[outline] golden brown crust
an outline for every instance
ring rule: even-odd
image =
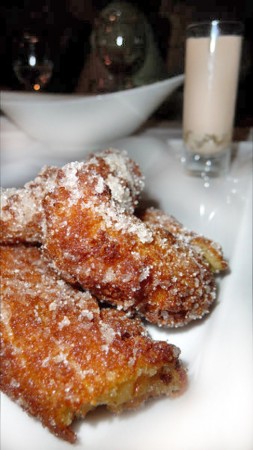
[[[57,174],[58,170],[56,167],[44,167],[35,179],[24,186],[24,188],[18,189],[13,188],[7,189],[1,189],[1,202],[0,225],[0,243],[2,244],[27,243],[25,242],[36,243],[41,242],[42,236],[42,227],[44,214],[42,207],[42,201],[47,191],[51,189]]]
[[[139,216],[145,223],[152,224],[165,229],[171,233],[177,238],[183,241],[199,252],[205,259],[209,263],[212,270],[217,273],[228,269],[228,263],[224,258],[221,246],[217,243],[205,237],[187,229],[173,216],[169,215],[157,208],[151,207],[139,213]]]
[[[133,214],[143,185],[143,180],[138,166],[124,154],[114,150],[108,150],[89,158],[86,162],[73,162],[56,171],[48,183],[42,180],[40,189],[35,181],[37,197],[32,197],[34,214],[31,228],[22,224],[17,216],[10,222],[7,217],[3,242],[13,239],[14,243],[24,239],[42,242],[44,252],[54,268],[68,282],[81,285],[85,289],[89,289],[101,302],[107,302],[127,311],[137,312],[151,322],[160,325],[172,327],[184,325],[207,314],[216,297],[216,287],[212,270],[218,271],[225,268],[226,264],[219,249],[210,241],[184,229],[177,221],[165,215],[161,212],[147,211],[142,220]],[[25,189],[33,194],[32,183]],[[5,208],[12,208],[13,197]]]
[[[136,311],[152,323],[167,326],[181,326],[201,317],[207,313],[216,296],[216,288],[213,275],[208,264],[193,247],[187,245],[167,231],[152,224],[147,224],[125,210],[115,197],[115,193],[105,187],[97,192],[96,185],[103,185],[103,176],[96,167],[96,178],[92,177],[86,166],[64,166],[56,180],[55,187],[44,199],[43,204],[45,212],[46,224],[44,238],[44,252],[52,261],[53,266],[68,282],[80,284],[83,288],[88,289],[98,298],[127,311]],[[69,179],[76,181],[70,183]]]
[[[35,247],[15,246],[1,247],[2,272],[2,320],[1,389],[32,415],[36,417],[56,435],[70,442],[74,442],[75,435],[70,426],[75,417],[84,417],[88,411],[103,403],[111,410],[117,412],[126,407],[135,407],[149,397],[163,395],[174,395],[183,391],[186,385],[186,374],[178,359],[179,349],[164,342],[155,342],[147,334],[140,321],[127,318],[124,313],[111,309],[100,310],[96,301],[89,293],[78,291],[57,277],[41,256],[40,250]]]
[[[27,243],[42,243],[43,239],[43,228],[46,226],[44,218],[44,214],[42,203],[45,196],[54,186],[56,175],[60,180],[61,174],[61,170],[56,167],[44,167],[35,179],[27,184],[21,189],[1,189],[0,238],[0,244]],[[129,158],[125,152],[121,152],[109,149],[104,151],[97,155],[90,156],[86,162],[76,162],[68,165],[70,175],[72,166],[86,167],[86,168],[94,182],[93,187],[98,193],[100,189],[106,188],[114,193],[115,198],[128,212],[133,213],[144,184],[143,178],[137,164]],[[73,182],[74,180],[69,179],[69,183]]]

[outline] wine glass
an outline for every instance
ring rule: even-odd
[[[19,44],[18,55],[13,64],[14,71],[20,83],[24,85],[25,89],[31,91],[41,91],[47,84],[52,76],[53,64],[49,58],[47,53],[47,44],[41,39],[38,36],[27,33],[25,33]]]
[[[115,89],[119,90],[134,87],[133,76],[140,68],[144,62],[146,54],[146,32],[145,23],[142,16],[136,8],[129,4],[124,2],[115,2],[106,7],[101,13],[95,24],[94,35],[94,43],[97,55],[110,74],[113,75],[115,82]]]

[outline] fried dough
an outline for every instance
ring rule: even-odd
[[[27,243],[40,243],[43,241],[44,213],[42,202],[46,194],[54,188],[56,175],[60,176],[60,169],[56,167],[45,166],[35,179],[24,186],[24,188],[18,189],[13,188],[7,189],[1,189],[0,239],[0,244]],[[144,185],[144,179],[137,164],[129,158],[125,152],[120,152],[116,150],[106,150],[96,155],[91,155],[85,163],[73,163],[68,166],[71,176],[71,165],[83,167],[84,166],[92,181],[94,190],[98,193],[102,189],[107,189],[114,193],[114,197],[127,212],[133,213],[139,197]],[[69,178],[69,185],[75,189],[75,183],[77,180]]]
[[[139,320],[127,318],[124,313],[113,309],[100,309],[95,299],[87,292],[81,292],[59,279],[41,256],[41,251],[37,247],[14,246],[1,246],[2,270],[2,312],[1,329],[2,335],[1,358],[1,389],[29,413],[37,418],[56,435],[72,443],[77,439],[70,425],[75,417],[83,417],[91,410],[99,405],[106,405],[109,410],[118,412],[125,408],[134,408],[148,398],[163,395],[174,396],[184,391],[186,384],[186,373],[179,360],[179,349],[162,341],[154,341],[150,338]]]
[[[57,167],[49,167],[45,166],[35,179],[24,186],[24,188],[16,189],[15,188],[1,189],[1,202],[0,225],[0,243],[9,244],[26,242],[33,243],[41,242],[43,217],[44,214],[42,206],[42,200],[47,192],[50,190],[54,183],[58,171]]]
[[[228,263],[224,258],[221,246],[217,243],[184,227],[175,217],[167,214],[159,209],[152,207],[140,212],[139,216],[144,222],[155,225],[164,229],[165,229],[171,233],[176,237],[197,250],[209,264],[212,270],[217,273],[228,269]]]
[[[20,200],[18,206],[11,195],[7,197],[3,209],[3,226],[2,243],[17,242],[25,240],[33,242],[37,240],[42,244],[44,255],[51,260],[52,267],[68,282],[79,285],[88,290],[100,300],[132,313],[137,313],[152,323],[170,327],[184,326],[193,320],[202,318],[209,310],[216,298],[216,286],[213,271],[223,270],[226,264],[219,251],[205,238],[183,232],[181,225],[164,218],[160,215],[148,213],[143,221],[133,214],[144,185],[142,176],[137,165],[124,154],[114,150],[109,150],[93,156],[85,162],[72,162],[57,170],[49,181],[42,179],[42,184],[35,199],[38,204],[38,213],[35,204],[28,211],[34,211],[33,220],[27,223],[23,216],[29,217]],[[12,211],[17,211],[20,207],[22,211],[22,221]],[[31,190],[29,185],[24,190]]]
[[[169,327],[182,326],[207,314],[216,297],[216,287],[214,277],[209,265],[196,250],[164,229],[144,222],[127,211],[122,203],[117,201],[117,191],[107,189],[101,173],[101,180],[93,180],[86,165],[68,164],[61,169],[55,181],[55,187],[45,197],[43,203],[46,226],[44,227],[43,248],[45,255],[51,259],[53,268],[68,282],[80,284],[84,288],[90,290],[100,301],[107,302],[129,312],[136,312],[152,323]],[[94,188],[98,185],[105,186],[98,191]]]

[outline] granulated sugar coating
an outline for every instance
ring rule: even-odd
[[[1,246],[2,275],[1,284],[2,289],[1,330],[2,335],[1,358],[1,389],[28,412],[37,418],[56,435],[70,442],[74,442],[76,437],[70,426],[75,417],[83,417],[98,405],[105,405],[114,413],[126,408],[134,408],[149,398],[164,395],[172,396],[182,393],[186,386],[186,374],[178,358],[179,349],[164,342],[152,340],[138,319],[130,319],[122,312],[112,309],[100,309],[96,300],[87,292],[82,292],[72,287],[59,278],[42,257],[39,249],[35,247],[15,246]]]
[[[42,202],[47,192],[49,192],[54,188],[56,175],[59,173],[60,169],[56,167],[44,167],[35,179],[24,186],[24,188],[18,189],[13,188],[7,189],[1,189],[0,243],[11,243],[26,242],[41,243],[42,239],[43,213]],[[79,191],[74,187],[77,181],[76,174],[77,170],[84,170],[90,173],[96,180],[98,184],[94,187],[97,193],[101,192],[105,189],[110,189],[113,193],[115,199],[129,212],[133,212],[141,192],[144,186],[144,180],[137,165],[130,159],[125,152],[120,152],[116,150],[103,152],[98,156],[93,156],[86,163],[80,162],[74,162],[66,165],[64,169],[65,175],[65,182],[72,191],[73,200]],[[96,174],[97,170],[96,165],[100,172]]]
[[[54,183],[58,170],[56,167],[44,167],[35,179],[24,186],[24,188],[18,189],[13,188],[7,189],[1,189],[0,232],[0,243],[10,243],[27,242],[36,243],[41,241],[41,225],[43,218],[42,200],[47,192],[51,189]]]
[[[52,261],[53,267],[69,282],[78,283],[84,288],[88,289],[99,299],[114,305],[126,311],[137,312],[151,322],[166,326],[182,326],[195,319],[200,318],[207,313],[216,296],[216,289],[213,275],[209,265],[205,260],[194,248],[165,230],[144,222],[132,214],[126,206],[130,204],[129,196],[122,195],[119,183],[113,183],[114,189],[108,189],[108,179],[104,171],[104,163],[115,159],[109,152],[107,158],[94,158],[87,165],[82,167],[78,164],[66,165],[59,173],[53,190],[46,195],[43,204],[45,212],[46,224],[43,240],[45,253]],[[110,161],[110,176],[113,171]]]
[[[170,232],[178,239],[189,245],[199,252],[207,261],[210,265],[212,270],[217,273],[227,269],[228,265],[224,258],[221,246],[217,243],[205,237],[187,229],[174,217],[167,214],[156,208],[152,207],[140,212],[139,217],[146,223],[153,224]]]
[[[52,169],[54,176],[42,181],[45,185],[37,190],[43,194],[36,196],[39,213],[36,238],[42,245],[44,253],[51,262],[51,267],[70,283],[78,284],[88,290],[102,302],[106,302],[126,311],[137,313],[153,323],[164,326],[175,327],[185,325],[195,319],[199,319],[209,312],[210,306],[216,298],[216,287],[213,271],[224,270],[227,266],[218,250],[220,266],[211,266],[209,255],[213,256],[215,245],[210,240],[191,238],[185,233],[173,233],[162,219],[157,227],[157,220],[143,220],[133,214],[145,183],[137,165],[129,159],[126,153],[111,149],[90,157],[86,162],[72,162],[57,170]],[[24,237],[25,221],[23,216],[19,223],[16,215],[16,227],[10,223],[9,213],[14,207],[18,209],[13,192],[5,202],[3,218],[3,242],[8,243],[13,238],[16,243],[19,239],[15,233]],[[28,197],[31,189],[28,185],[25,189]],[[27,232],[27,242],[34,241]],[[35,205],[28,210],[37,211]],[[24,216],[33,222],[26,212]],[[22,208],[21,201],[18,206]]]

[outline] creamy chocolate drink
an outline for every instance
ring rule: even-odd
[[[230,146],[232,137],[235,107],[242,40],[242,35],[224,34],[223,36],[216,20],[206,36],[198,36],[188,37],[186,41],[185,83],[183,120],[184,140],[187,150],[188,151],[198,155],[209,156],[221,152]]]

